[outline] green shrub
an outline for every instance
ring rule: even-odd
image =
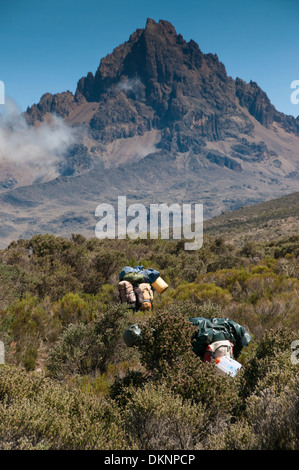
[[[141,363],[150,371],[159,376],[167,375],[168,371],[178,363],[182,355],[186,354],[186,351],[191,350],[191,339],[195,329],[191,322],[185,319],[184,314],[180,308],[184,304],[180,304],[180,307],[173,305],[169,307],[173,310],[167,309],[157,311],[155,315],[149,319],[149,321],[141,326],[142,336],[142,341],[138,348],[141,355]]]
[[[171,390],[183,398],[205,406],[207,413],[211,418],[220,413],[224,414],[228,413],[238,406],[238,382],[230,377],[222,377],[216,373],[214,364],[204,363],[192,352],[192,338],[197,329],[185,318],[183,303],[176,305],[172,305],[170,309],[159,311],[145,324],[141,326],[142,336],[142,341],[138,346],[141,362],[147,370],[151,372],[154,380],[163,380]]]
[[[169,390],[165,384],[159,385],[149,383],[144,388],[138,389],[134,395],[129,399],[123,414],[126,431],[139,450],[193,450],[197,441],[199,441],[205,432],[206,420],[204,409],[200,406],[193,406],[191,402],[184,400]]]
[[[119,345],[122,345],[121,338],[125,323],[127,311],[125,306],[117,304],[111,304],[105,313],[100,314],[95,320],[86,324],[82,323],[78,323],[70,326],[64,331],[54,346],[49,352],[47,362],[47,368],[51,376],[55,378],[63,379],[65,375],[97,373],[96,371],[104,373],[110,361],[113,362],[113,358],[117,357]]]
[[[28,371],[31,370],[35,370],[37,357],[38,357],[38,352],[37,348],[32,346],[28,346],[25,352],[23,363],[24,361],[24,366]]]
[[[0,328],[4,333],[10,337],[10,341],[14,341],[16,345],[16,349],[15,360],[17,364],[23,365],[31,370],[34,366],[38,355],[38,351],[43,345],[47,338],[49,342],[60,330],[61,326],[54,318],[52,314],[48,312],[46,306],[47,302],[41,303],[38,298],[27,294],[26,297],[12,305],[2,312],[0,318]]]
[[[0,294],[0,308],[6,308],[10,304],[18,300],[19,296],[19,290],[18,286],[21,275],[20,270],[17,266],[11,266],[1,263],[0,264],[0,283],[1,287]]]
[[[57,315],[62,325],[66,326],[72,323],[81,322],[86,322],[91,319],[91,314],[88,303],[83,300],[77,293],[70,292],[57,301],[53,308],[55,315]]]
[[[249,422],[253,428],[257,437],[256,442],[257,449],[262,450],[299,450],[298,426],[299,404],[299,382],[298,377],[287,383],[279,393],[276,386],[276,382],[270,386],[261,390],[248,398],[246,411]]]
[[[191,352],[190,352],[183,357],[177,368],[172,368],[163,380],[167,383],[168,387],[184,399],[191,400],[195,405],[200,404],[204,406],[206,414],[209,419],[213,420],[220,416],[226,416],[230,419],[238,409],[241,404],[239,396],[239,379],[226,376],[218,375],[214,363],[204,363]]]
[[[246,420],[241,420],[232,424],[222,421],[216,422],[211,433],[207,433],[207,438],[205,444],[205,450],[223,450],[227,451],[238,450],[256,450],[256,441],[258,437],[255,434],[252,426],[250,426]]]
[[[241,395],[245,398],[256,392],[275,385],[277,389],[277,393],[289,384],[293,379],[296,373],[296,365],[291,363],[291,342],[295,339],[294,332],[287,328],[281,328],[277,330],[270,330],[265,332],[261,340],[258,342],[254,356],[248,362],[242,378]]]
[[[112,450],[129,448],[123,431],[122,420],[115,406],[107,401],[85,395],[78,390],[70,390],[41,376],[35,376],[11,367],[0,368],[0,450],[86,450],[93,449]]]
[[[255,242],[247,242],[240,251],[240,255],[243,256],[250,258],[256,257],[259,258],[263,258],[265,254],[265,252],[264,248],[257,243]]]
[[[218,304],[223,306],[228,304],[232,299],[231,295],[228,290],[220,288],[214,284],[210,283],[200,283],[196,282],[190,283],[186,283],[184,282],[179,285],[176,290],[175,294],[175,298],[179,300],[185,300],[189,299],[196,303],[202,304],[208,301]]]
[[[49,264],[46,269],[42,268],[39,279],[36,286],[36,290],[39,297],[41,299],[48,295],[53,300],[58,300],[66,294],[70,292],[77,292],[82,290],[82,284],[76,275],[75,269],[69,265],[64,265],[58,260],[48,260]],[[43,265],[45,265],[47,260],[42,258]]]
[[[123,377],[116,376],[114,381],[109,390],[110,397],[115,400],[120,408],[124,408],[127,404],[129,399],[133,397],[138,389],[143,387],[149,381],[149,375],[139,370],[129,370],[127,374]]]

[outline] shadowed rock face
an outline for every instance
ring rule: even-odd
[[[63,226],[64,214],[75,213],[79,220],[88,213],[91,227],[94,222],[94,211],[96,203],[113,200],[119,194],[125,194],[140,202],[204,202],[205,217],[210,217],[223,211],[236,209],[241,205],[251,204],[299,190],[298,173],[299,120],[277,111],[263,90],[254,82],[247,83],[239,78],[235,80],[228,76],[224,66],[215,54],[204,54],[193,40],[186,42],[169,22],[148,19],[145,28],[136,30],[128,40],[102,59],[94,75],[90,72],[79,80],[74,94],[69,91],[56,94],[45,93],[37,104],[28,107],[25,116],[30,125],[36,125],[57,113],[69,126],[83,128],[82,139],[70,148],[58,168],[60,178],[27,188],[9,189],[16,186],[13,173],[9,172],[9,179],[3,178],[2,188],[9,192],[9,197],[3,197],[3,211],[8,213],[17,207],[17,201],[23,201],[23,207],[34,208],[34,216],[30,215],[31,228],[38,232],[41,222],[45,229],[58,233]],[[52,221],[50,210],[57,210],[59,217]],[[47,217],[44,204],[50,209]]]

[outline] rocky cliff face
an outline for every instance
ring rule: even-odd
[[[29,106],[26,113],[26,117],[29,123],[33,124],[37,121],[42,121],[47,113],[51,113],[55,114],[61,117],[67,117],[72,110],[75,109],[78,103],[73,94],[69,91],[65,92],[56,94],[46,93],[42,96],[38,104],[33,104],[30,108]]]
[[[277,111],[270,101],[266,94],[256,83],[252,81],[248,84],[239,78],[237,78],[235,83],[236,87],[236,96],[238,97],[240,105],[248,110],[253,117],[264,126],[268,129],[273,122],[280,123],[283,128],[288,132],[299,134],[298,117],[296,120],[294,117],[286,115]]]

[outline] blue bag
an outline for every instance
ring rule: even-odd
[[[150,268],[143,270],[144,282],[151,284],[155,282],[158,277],[160,276],[160,272],[157,271],[151,268]]]
[[[143,282],[151,284],[156,281],[156,279],[160,276],[160,272],[151,268],[143,269],[145,268],[141,265],[140,265],[133,268],[129,266],[125,266],[122,270],[119,275],[119,281],[123,280],[125,275],[129,273],[135,273],[142,274],[143,276]]]

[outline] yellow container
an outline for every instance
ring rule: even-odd
[[[156,281],[151,284],[154,289],[160,294],[162,293],[169,287],[167,283],[159,276],[156,280]]]

